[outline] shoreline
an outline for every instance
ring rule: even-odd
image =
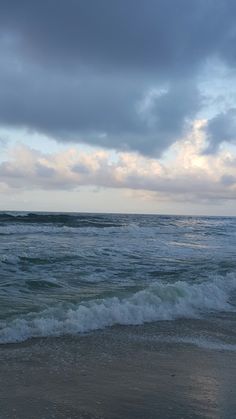
[[[74,337],[48,338],[33,339],[24,343],[3,345],[0,348],[0,384],[1,392],[0,419],[52,419],[79,419],[105,419],[210,418],[220,418],[231,419],[236,416],[236,401],[234,396],[236,385],[236,352],[199,348],[190,344],[140,340],[129,339],[129,327],[118,327]],[[136,328],[142,335],[142,326]]]

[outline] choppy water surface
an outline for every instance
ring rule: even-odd
[[[32,337],[45,336],[56,336],[79,333],[116,325],[139,325],[153,322],[160,325],[160,337],[157,327],[154,338],[160,338],[164,324],[167,330],[175,325],[176,319],[189,319],[187,336],[185,331],[176,330],[176,334],[164,338],[195,343],[208,342],[210,347],[236,348],[235,322],[236,294],[236,218],[160,216],[152,215],[72,214],[32,213],[2,213],[0,215],[0,343],[19,342]]]

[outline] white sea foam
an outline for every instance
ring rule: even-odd
[[[184,337],[180,338],[166,339],[166,342],[173,342],[183,344],[188,344],[196,346],[200,348],[212,350],[223,351],[227,351],[236,352],[236,344],[229,343],[218,341],[220,340],[214,340],[205,338],[197,337],[196,338],[192,337]]]
[[[17,255],[16,255],[2,254],[4,255],[0,255],[0,263],[9,264],[13,264],[13,265],[18,263],[20,259]]]
[[[68,232],[72,233],[74,232],[78,232],[78,229],[76,228],[64,226],[42,225],[44,224],[40,225],[34,224],[36,225],[14,224],[10,224],[12,225],[0,226],[0,234],[4,235],[25,234],[34,234],[43,233],[47,234],[54,233],[63,233]]]
[[[0,226],[0,235],[16,235],[21,234],[25,235],[32,234],[37,234],[41,233],[46,234],[58,234],[70,233],[70,234],[74,233],[78,234],[78,232],[87,234],[92,233],[98,233],[98,227],[94,226],[75,226],[57,225],[35,224],[18,224],[12,224]],[[107,226],[99,229],[99,234],[103,233],[102,232],[111,234],[118,231],[124,233],[125,231],[129,232],[136,231],[133,227],[127,226]]]
[[[3,214],[8,215],[14,217],[27,217],[30,213],[31,212],[23,211],[18,211],[20,212],[12,211],[8,211],[4,212],[0,212],[0,215],[5,215]]]
[[[193,336],[176,337],[156,336],[148,336],[132,335],[132,337],[135,341],[140,342],[147,341],[153,343],[153,342],[158,343],[163,343],[191,345],[196,346],[200,348],[212,350],[223,351],[229,351],[236,352],[236,344],[232,343],[229,343],[215,339],[210,338],[204,338],[200,336],[193,337]]]
[[[0,322],[0,343],[18,342],[26,340],[32,337],[55,336],[59,336],[69,334],[75,334],[103,328],[115,325],[136,325],[154,321],[169,320],[173,320],[179,318],[193,318],[210,311],[229,311],[235,308],[229,303],[230,292],[236,288],[236,278],[233,274],[225,277],[220,277],[200,283],[190,284],[183,281],[179,281],[173,284],[156,283],[124,299],[120,299],[116,297],[91,301],[77,305],[64,306],[48,309],[36,314],[31,313],[26,316],[14,320],[10,322],[4,321]]]

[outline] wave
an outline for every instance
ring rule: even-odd
[[[92,223],[89,225],[82,224],[78,225],[74,225],[66,226],[68,225],[48,224],[41,223],[35,224],[18,224],[14,224],[0,225],[0,236],[16,235],[43,234],[78,234],[78,230],[83,233],[90,234],[96,233],[98,229],[111,234],[119,232],[126,233],[140,234],[141,230],[137,225],[132,224],[128,225],[124,224],[124,225],[118,223],[116,224],[98,224]],[[151,228],[149,234],[154,234]]]
[[[136,232],[135,228],[131,226],[121,226],[119,225],[102,227],[94,226],[79,226],[75,227],[71,226],[43,225],[24,225],[20,224],[18,225],[14,225],[0,226],[0,236],[17,235],[24,234],[22,235],[37,234],[78,234],[78,227],[81,232],[88,234],[96,233],[97,229],[101,227],[104,232],[113,233],[117,233],[118,231],[125,232]]]
[[[0,212],[0,224],[6,223],[23,224],[53,224],[62,226],[75,227],[98,227],[96,228],[110,227],[123,226],[123,223],[121,223],[116,220],[112,221],[111,215],[107,216],[104,214],[76,214],[54,213],[29,213],[21,212],[23,213],[15,212]]]
[[[106,230],[110,233],[120,231],[124,232],[128,231],[135,235],[140,233],[140,231],[150,234],[158,233],[160,235],[175,235],[180,232],[189,234],[194,233],[206,235],[210,234],[227,236],[229,231],[224,229],[230,227],[231,236],[235,227],[235,220],[229,217],[225,217],[222,219],[216,218],[200,218],[177,216],[147,215],[119,214],[100,214],[78,213],[60,213],[38,212],[0,212],[0,235],[22,234],[41,233],[50,233],[54,234],[59,233],[74,232],[78,232],[78,229],[84,229],[87,233]]]
[[[220,351],[225,351],[236,352],[236,344],[223,342],[224,341],[215,340],[199,337],[194,338],[192,337],[185,337],[181,338],[171,338],[163,340],[167,343],[171,343],[193,345],[203,349],[213,350]]]
[[[140,342],[147,341],[153,343],[161,343],[187,345],[192,345],[204,349],[220,351],[227,351],[236,352],[236,344],[227,342],[223,340],[216,339],[209,337],[204,338],[201,336],[197,336],[195,337],[191,336],[177,337],[179,336],[174,337],[158,336],[145,336],[135,335],[131,337],[134,338],[135,342]]]
[[[68,232],[69,233],[76,233],[78,232],[77,228],[62,226],[39,224],[32,225],[18,224],[19,225],[13,224],[8,225],[0,226],[0,236],[16,235],[21,234],[63,234]]]
[[[143,290],[123,299],[115,297],[85,302],[78,305],[72,304],[63,305],[53,308],[49,308],[37,314],[32,313],[10,321],[0,321],[0,343],[8,343],[21,342],[34,337],[45,337],[52,336],[73,335],[116,325],[139,325],[149,322],[168,320],[174,320],[178,318],[196,318],[200,316],[204,313],[215,311],[230,311],[235,309],[229,302],[231,290],[236,289],[236,277],[232,273],[224,277],[220,277],[200,283],[190,284],[183,281],[179,281],[173,284],[156,283]]]

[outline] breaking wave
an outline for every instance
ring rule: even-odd
[[[21,342],[34,337],[60,336],[65,335],[73,335],[116,325],[138,325],[150,322],[168,320],[174,320],[178,318],[195,318],[212,311],[231,311],[236,308],[230,303],[230,294],[236,287],[236,277],[232,273],[224,277],[219,277],[200,283],[190,284],[184,281],[179,281],[172,284],[156,283],[150,286],[145,289],[123,299],[116,297],[94,300],[78,304],[63,305],[47,309],[39,313],[32,313],[10,321],[5,320],[0,322],[0,343],[8,343]]]

